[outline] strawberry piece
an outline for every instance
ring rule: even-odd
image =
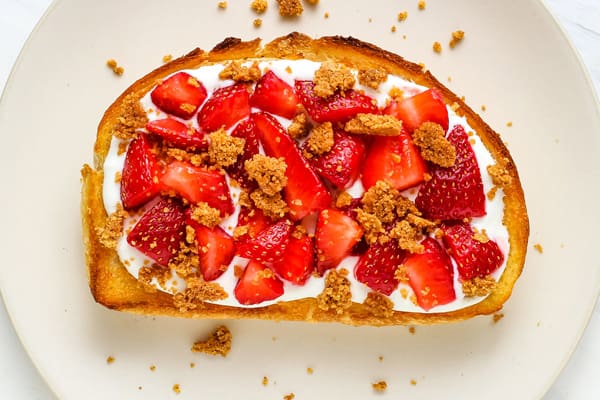
[[[446,304],[452,302],[456,297],[453,281],[453,268],[449,257],[439,243],[434,239],[427,237],[421,242],[424,247],[424,251],[418,254],[414,253],[407,256],[403,263],[408,276],[409,283],[416,297],[418,305],[422,308],[427,311],[436,306]]]
[[[250,261],[247,265],[234,290],[234,295],[239,302],[244,305],[249,305],[258,304],[266,301],[273,300],[281,296],[284,292],[283,282],[267,267],[255,261]]]
[[[358,137],[354,136],[338,131],[334,132],[334,144],[330,151],[320,156],[311,159],[310,164],[319,175],[338,188],[343,189],[349,187],[355,182],[359,175],[366,147],[363,141]]]
[[[238,182],[241,186],[249,191],[254,190],[257,186],[255,181],[250,179],[244,165],[245,161],[251,159],[254,155],[259,153],[259,143],[254,124],[252,120],[247,119],[240,122],[235,128],[231,134],[231,136],[245,139],[244,149],[244,153],[238,157],[236,161],[233,165],[226,167],[227,173]]]
[[[129,146],[127,151],[122,173],[120,193],[121,200],[125,209],[130,209],[145,203],[159,193],[160,189],[159,182],[159,170],[155,155],[152,153],[150,144],[146,136],[142,134],[132,141]]]
[[[343,212],[333,209],[324,209],[318,216],[316,228],[317,266],[317,271],[322,275],[327,269],[334,268],[342,261],[342,259],[350,254],[353,248],[359,241],[363,234],[363,230],[355,220]]]
[[[399,248],[396,241],[392,240],[383,245],[378,242],[373,243],[366,252],[360,258],[354,269],[355,275],[358,281],[363,283],[373,290],[388,296],[398,287],[398,282],[395,276],[395,272],[402,263],[405,256],[405,252]]]
[[[403,130],[400,135],[387,137],[382,136],[374,137],[367,152],[363,169],[362,183],[366,190],[377,183],[377,181],[382,180],[387,182],[398,190],[403,190],[416,185],[423,181],[426,170],[426,165],[421,156],[419,151],[408,134]]]
[[[198,246],[199,266],[203,276],[204,280],[209,281],[215,280],[219,277],[226,271],[234,256],[235,248],[233,238],[228,234],[219,226],[217,226],[211,229],[188,218],[187,224],[193,227],[195,231]]]
[[[236,252],[239,256],[251,259],[263,263],[272,263],[281,260],[289,240],[293,227],[291,223],[287,220],[280,220],[280,221],[268,227],[260,232],[253,238],[251,237],[241,241],[238,244]]]
[[[188,149],[192,151],[206,150],[208,147],[208,142],[205,135],[179,121],[172,118],[163,119],[151,121],[146,124],[146,130],[161,137],[165,141],[171,145],[183,149]]]
[[[479,241],[474,238],[474,231],[470,225],[461,223],[441,227],[444,231],[443,242],[447,249],[449,254],[453,257],[457,264],[459,275],[463,280],[468,280],[478,277],[485,277],[493,272],[503,264],[504,256],[497,243],[491,240],[484,243]]]
[[[315,267],[315,254],[314,239],[306,235],[304,235],[299,238],[291,237],[281,260],[273,265],[274,269],[280,277],[297,285],[303,285],[312,273]]]
[[[217,171],[211,170],[201,167],[196,167],[186,162],[174,161],[166,167],[161,179],[161,184],[164,190],[173,190],[184,198],[192,203],[205,202],[210,206],[219,210],[222,217],[233,213],[234,208],[227,183],[224,175]]]
[[[268,156],[278,158],[283,157],[287,165],[286,172],[288,182],[284,190],[284,197],[290,209],[290,214],[294,220],[299,220],[311,212],[320,210],[328,206],[331,202],[331,196],[321,180],[309,166],[307,162],[301,154],[294,141],[275,118],[263,112],[252,114],[251,118],[255,124],[258,135]]]
[[[404,129],[410,134],[424,122],[435,122],[442,126],[445,131],[447,131],[449,124],[448,112],[441,93],[437,89],[433,88],[416,95],[399,101],[393,100],[390,103],[384,110],[385,114],[392,115],[403,122]]]
[[[155,88],[151,94],[151,98],[154,104],[160,109],[165,112],[187,120],[192,117],[207,97],[207,93],[205,87],[197,79],[185,72],[179,72],[166,79]]]
[[[249,94],[244,84],[239,83],[233,85],[217,89],[213,93],[200,110],[198,114],[198,122],[201,129],[207,132],[213,132],[223,127],[226,129],[234,125],[234,123],[247,117],[250,113]]]
[[[290,119],[295,116],[299,101],[292,87],[280,78],[272,71],[267,71],[257,83],[253,94],[250,99],[250,105],[259,108],[264,111],[281,116],[285,118]]]
[[[343,122],[350,119],[359,113],[380,113],[376,101],[370,97],[351,89],[345,90],[343,94],[338,92],[327,98],[318,97],[314,92],[314,82],[310,81],[296,81],[295,86],[296,94],[312,119],[319,123],[327,121],[334,122]]]
[[[418,208],[427,218],[444,220],[477,217],[485,215],[485,197],[481,175],[474,152],[471,146],[467,135],[462,126],[457,126],[448,134],[448,140],[456,147],[456,160],[454,165],[448,168],[432,165],[430,169],[431,179],[422,185],[414,202]]]
[[[262,210],[258,209],[249,209],[245,207],[241,207],[238,217],[237,227],[246,226],[247,228],[247,233],[241,237],[244,238],[254,238],[262,231],[273,224],[271,220],[264,214]]]
[[[166,198],[161,198],[151,209],[144,213],[127,237],[127,242],[160,265],[167,266],[169,261],[179,250],[181,241],[184,239],[185,229],[185,210],[180,201],[176,199]]]

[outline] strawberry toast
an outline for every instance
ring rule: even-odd
[[[352,38],[330,37],[315,39],[294,32],[262,46],[259,39],[246,42],[229,37],[208,53],[198,49],[157,69],[134,83],[109,107],[101,121],[94,150],[94,166],[83,166],[82,214],[90,287],[95,300],[109,308],[150,315],[167,315],[192,318],[256,318],[273,320],[330,321],[358,325],[427,324],[456,321],[497,311],[509,297],[524,264],[529,228],[524,198],[514,163],[498,135],[469,107],[420,66],[370,44]]]

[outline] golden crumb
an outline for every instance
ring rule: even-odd
[[[486,109],[487,109],[485,105],[482,105],[481,107],[481,111],[486,111]]]
[[[122,140],[129,140],[135,138],[137,135],[136,131],[139,129],[144,128],[148,122],[147,114],[137,99],[135,99],[129,94],[123,101],[119,116],[116,123],[112,129],[112,135]]]
[[[228,5],[227,1],[221,1],[219,2],[218,3],[218,8],[222,9],[226,9]]]
[[[396,86],[394,86],[389,90],[388,94],[390,97],[391,98],[397,100],[401,100],[404,96],[404,91]]]
[[[355,134],[359,134],[383,136],[396,136],[400,134],[402,127],[402,122],[391,115],[384,115],[364,113],[360,113],[345,123],[344,130],[347,132]]]
[[[328,121],[321,124],[315,127],[311,130],[310,135],[307,141],[307,148],[310,153],[314,155],[320,155],[326,153],[330,151],[334,143],[334,134],[333,130],[332,123]]]
[[[499,312],[494,314],[493,313],[492,319],[494,324],[498,323],[503,317],[504,319],[504,313]]]
[[[396,207],[399,201],[400,195],[399,191],[394,188],[388,183],[384,181],[378,181],[375,185],[370,188],[364,193],[361,201],[363,205],[363,210],[368,213],[372,214],[383,223],[390,223],[395,219],[396,211]]]
[[[307,231],[305,227],[300,224],[299,224],[294,227],[294,228],[291,235],[296,239],[300,240],[301,239],[305,236],[307,235]]]
[[[373,383],[372,382],[372,387],[375,391],[380,392],[382,392],[386,390],[387,389],[387,385],[386,381],[382,381],[384,380]]]
[[[157,290],[155,286],[152,285],[152,281],[155,279],[161,287],[165,287],[167,282],[167,281],[171,279],[172,275],[170,268],[163,267],[157,264],[152,264],[152,266],[145,266],[141,268],[138,273],[138,281],[143,285],[145,290],[149,292],[154,292]]]
[[[319,2],[319,0],[305,0],[305,2],[311,5],[317,5]]]
[[[190,368],[195,368],[196,364],[194,362],[190,362]]]
[[[250,6],[251,6],[252,10],[259,14],[263,13],[267,10],[268,6],[268,4],[267,0],[253,0]]]
[[[348,206],[351,205],[353,198],[348,192],[344,191],[337,196],[335,206],[338,208],[343,208]]]
[[[301,0],[277,0],[279,7],[279,14],[284,17],[295,17],[300,16],[303,12],[303,8]]]
[[[260,189],[268,196],[273,196],[280,192],[287,184],[288,182],[286,175],[287,164],[285,162],[283,158],[276,158],[265,156],[261,154],[255,154],[253,158],[245,161],[244,167],[250,179],[256,181]]]
[[[494,199],[496,194],[499,187],[497,186],[493,186],[487,193],[486,195],[489,201],[495,200]]]
[[[238,157],[244,153],[245,139],[231,136],[223,129],[214,132],[209,135],[210,141],[208,152],[209,157],[211,162],[220,167],[225,167],[233,165],[237,160]]]
[[[173,392],[177,393],[175,394],[180,394],[181,392],[180,384],[174,384],[172,387]]]
[[[443,167],[449,167],[453,166],[456,160],[456,148],[445,138],[445,130],[439,124],[432,122],[423,122],[413,133],[413,138],[414,144],[420,148],[422,157],[426,160],[434,163]]]
[[[495,279],[491,276],[487,276],[483,278],[478,277],[462,282],[463,290],[465,297],[474,297],[485,296],[492,292],[496,287],[497,284]]]
[[[440,53],[442,52],[442,47],[440,42],[436,41],[435,41],[432,46],[434,52],[439,54]]]
[[[491,165],[487,167],[487,171],[491,178],[493,183],[497,186],[501,187],[505,187],[511,184],[512,180],[512,176],[506,167],[501,163],[497,164]],[[504,163],[508,161],[509,160],[504,160]]]
[[[390,237],[397,240],[398,244],[401,249],[407,250],[411,253],[423,253],[424,248],[420,241],[422,238],[422,231],[410,223],[406,220],[402,220],[397,222],[390,232]]]
[[[371,68],[367,69],[362,69],[358,71],[358,82],[361,84],[374,89],[378,89],[381,83],[387,81],[388,75],[386,71],[380,68]]]
[[[412,327],[409,327],[409,332],[414,335],[416,331],[416,328],[414,326],[410,326]]]
[[[120,141],[118,145],[117,155],[120,155],[125,154],[128,148],[129,142],[127,141]]]
[[[162,57],[162,59],[163,63],[167,63],[171,61],[173,58],[174,57],[170,54],[167,54]]]
[[[390,30],[392,33],[396,32],[397,29],[395,25],[392,25],[390,29]]]
[[[257,18],[253,20],[253,25],[258,28],[258,27],[262,26],[262,19],[258,18]]]
[[[397,18],[398,22],[402,22],[406,20],[408,16],[408,12],[406,11],[401,11],[397,16]]]
[[[379,357],[378,355],[378,360],[381,362],[383,362],[384,358],[381,354]]]
[[[308,121],[305,113],[299,113],[293,118],[291,123],[287,130],[288,134],[294,139],[298,139],[303,137],[307,135],[309,131]]]
[[[115,360],[116,359],[112,356],[108,356],[106,359],[106,363],[108,364],[112,364]]]
[[[411,379],[410,382],[410,384],[414,386],[417,385],[417,381],[415,379]]]
[[[369,292],[363,304],[368,309],[370,313],[376,317],[388,318],[393,315],[393,311],[394,303],[389,297],[377,292]]]
[[[380,235],[381,234],[385,233],[381,220],[374,215],[364,211],[363,209],[356,209],[357,213],[356,220],[360,224],[364,231],[364,237],[368,244],[372,244],[376,242]]]
[[[541,254],[543,253],[543,248],[541,244],[537,243],[533,245],[533,248]]]
[[[182,312],[195,309],[204,305],[204,301],[209,301],[222,300],[228,297],[227,292],[223,289],[221,285],[215,282],[206,282],[200,278],[192,277],[187,279],[187,288],[182,292],[176,293],[173,297],[173,305]]]
[[[156,370],[156,366],[154,365],[150,365],[149,367],[150,371],[154,371],[153,372]]]
[[[219,355],[225,358],[231,349],[232,337],[231,333],[227,327],[221,324],[207,339],[195,342],[190,350],[193,352],[200,352],[211,355]]]
[[[312,375],[314,372],[313,368],[311,367],[307,367],[306,372],[310,375]]]
[[[418,9],[420,10],[424,10],[426,7],[426,2],[424,0],[420,0],[418,3]]]
[[[327,311],[332,311],[339,315],[345,312],[352,304],[352,294],[350,288],[350,282],[347,277],[348,273],[347,269],[342,269],[338,270],[334,269],[328,272],[325,281],[325,287],[322,293],[317,296],[318,307],[322,310]]]
[[[123,234],[123,227],[125,219],[129,216],[128,212],[124,210],[121,204],[119,203],[115,212],[109,215],[103,227],[96,227],[95,230],[101,244],[107,248],[111,249],[115,249],[119,239]]]
[[[463,40],[464,36],[464,31],[460,30],[458,30],[453,32],[452,33],[452,37],[449,43],[450,48],[454,48],[457,44]]]
[[[409,281],[408,272],[406,268],[403,264],[399,264],[394,272],[394,278],[399,282],[408,283]]]
[[[174,271],[177,275],[183,279],[187,279],[191,276],[194,276],[199,267],[198,247],[195,238],[195,229],[189,226],[186,226],[186,232],[193,234],[190,241],[186,240],[180,242],[180,248],[174,257],[171,258],[168,264],[169,271]]]
[[[119,171],[118,170],[115,174],[114,181],[116,183],[120,183],[122,179],[122,173]]]
[[[210,207],[207,203],[203,202],[199,202],[191,207],[191,219],[197,222],[202,225],[213,228],[221,222],[220,211],[217,209]]]
[[[284,396],[283,397],[284,400],[293,400],[295,398],[295,394],[294,393],[290,393]]]
[[[473,235],[473,239],[481,243],[486,243],[490,240],[485,229],[479,230],[475,227],[473,227],[474,234]]]
[[[269,382],[269,380],[267,376],[264,376],[262,380],[262,384],[263,386],[267,386]]]
[[[271,196],[265,193],[260,189],[256,189],[249,195],[256,207],[263,211],[265,215],[273,219],[282,218],[289,210],[286,202],[282,199],[281,193],[277,193]]]
[[[238,59],[233,61],[229,62],[219,74],[219,78],[224,80],[229,79],[233,80],[237,82],[254,82],[259,80],[262,75],[262,72],[259,67],[257,62],[253,62],[249,67],[243,65]]]
[[[326,61],[321,64],[319,69],[315,72],[314,79],[315,84],[314,91],[317,96],[325,98],[331,96],[338,90],[342,91],[353,88],[356,81],[354,76],[349,68],[344,65],[336,63],[332,61]]]
[[[124,68],[118,65],[117,61],[113,59],[109,59],[108,61],[107,59],[106,65],[112,70],[115,75],[121,76],[124,72]]]
[[[324,18],[327,19],[328,19],[330,15],[329,12],[325,12],[324,14]]]
[[[513,125],[514,124],[510,121],[506,123],[507,128],[508,127],[512,127]]]

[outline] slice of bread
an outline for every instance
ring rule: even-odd
[[[99,125],[94,151],[94,166],[84,165],[82,171],[83,178],[82,201],[83,237],[91,291],[96,301],[112,309],[147,315],[166,315],[190,318],[251,318],[271,320],[294,320],[316,322],[338,322],[355,325],[431,324],[457,321],[498,311],[511,294],[513,287],[521,272],[525,259],[529,230],[528,220],[524,198],[517,171],[510,155],[499,136],[465,103],[420,66],[375,46],[353,38],[329,37],[314,39],[300,33],[293,33],[262,45],[260,39],[245,42],[234,38],[227,38],[208,53],[197,48],[186,55],[158,68],[131,85],[106,111]],[[510,178],[503,186],[505,207],[503,221],[508,231],[510,248],[507,255],[507,265],[493,292],[481,302],[459,310],[441,313],[393,312],[382,313],[374,312],[372,306],[356,303],[342,310],[323,309],[317,298],[308,298],[255,308],[233,307],[200,302],[191,307],[179,307],[174,304],[174,296],[164,291],[150,291],[126,270],[120,261],[115,249],[101,245],[100,232],[108,220],[103,201],[103,166],[114,132],[123,129],[136,129],[144,126],[128,126],[123,121],[133,120],[137,102],[164,78],[178,70],[197,68],[207,64],[256,58],[275,59],[306,59],[316,61],[331,60],[359,70],[378,68],[423,86],[437,88],[442,94],[446,105],[455,104],[497,163]]]

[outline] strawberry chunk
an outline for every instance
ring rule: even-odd
[[[162,198],[149,210],[145,212],[128,235],[127,242],[160,265],[167,266],[169,261],[179,250],[181,241],[184,239],[185,229],[185,210],[180,201],[176,199],[166,198]]]
[[[251,118],[255,124],[258,135],[267,155],[276,158],[283,157],[287,165],[286,172],[288,182],[284,190],[284,197],[290,209],[290,215],[295,220],[300,220],[311,212],[320,210],[330,205],[332,199],[330,193],[316,174],[309,166],[307,162],[301,154],[294,141],[274,117],[261,112],[252,114]]]
[[[262,231],[273,224],[271,220],[264,214],[262,210],[258,209],[249,209],[245,207],[242,207],[238,215],[237,227],[246,226],[247,232],[240,238],[254,238]]]
[[[427,311],[436,306],[451,303],[456,297],[453,281],[453,270],[450,258],[438,242],[429,237],[420,242],[424,245],[424,251],[418,254],[414,253],[407,256],[403,263],[408,276],[409,284],[413,290],[417,300],[417,304],[422,308]]]
[[[207,93],[205,87],[197,79],[185,72],[179,72],[166,79],[155,88],[151,94],[151,98],[154,104],[160,109],[165,112],[187,120],[192,117],[207,97]]]
[[[146,136],[142,134],[132,141],[129,146],[127,151],[122,173],[120,193],[121,200],[125,209],[130,209],[142,205],[159,193],[160,189],[159,182],[159,169],[156,158],[151,149],[150,144]]]
[[[403,190],[421,183],[424,179],[424,175],[427,169],[418,149],[413,143],[411,137],[403,130],[400,135],[385,137],[384,136],[374,137],[367,152],[363,169],[362,183],[366,190],[377,183],[377,181],[382,180],[387,182],[395,188],[399,190]]]
[[[474,238],[474,233],[473,229],[470,225],[463,223],[443,226],[442,229],[444,232],[443,241],[449,253],[456,260],[459,276],[464,280],[468,280],[478,277],[484,277],[492,273],[502,265],[504,256],[497,243],[491,240],[484,242],[479,241]]]
[[[257,83],[253,93],[250,99],[250,105],[259,108],[264,111],[290,119],[295,116],[299,101],[292,87],[280,78],[272,71],[267,71]]]
[[[234,208],[227,183],[224,175],[217,171],[211,170],[201,167],[196,167],[186,162],[174,161],[166,167],[161,179],[161,184],[164,190],[173,190],[184,198],[192,203],[205,202],[210,206],[219,210],[222,217],[233,213]]]
[[[363,234],[363,230],[355,220],[343,212],[333,209],[324,209],[318,216],[316,228],[317,266],[317,271],[322,275],[327,269],[334,268],[342,261],[342,259],[350,254],[353,248],[359,241]]]
[[[295,86],[296,94],[312,119],[319,123],[327,121],[334,122],[343,122],[350,119],[359,113],[380,113],[376,101],[370,97],[351,89],[347,90],[342,93],[338,92],[327,98],[318,97],[314,92],[314,82],[310,81],[296,81]]]
[[[187,224],[193,227],[195,231],[198,246],[199,266],[203,276],[204,280],[209,281],[215,280],[219,277],[226,271],[234,256],[235,248],[233,238],[228,234],[219,226],[217,226],[211,229],[188,218]]]
[[[449,124],[448,112],[441,93],[437,89],[433,88],[416,95],[399,101],[393,100],[390,103],[384,110],[385,114],[392,115],[403,122],[404,129],[410,134],[424,122],[432,122],[437,123],[442,126],[445,131],[447,131]]]
[[[366,148],[365,144],[359,137],[346,134],[340,131],[335,131],[334,136],[334,144],[330,151],[320,156],[311,159],[310,163],[314,170],[322,177],[338,188],[343,189],[351,186],[359,176]]]
[[[357,280],[363,283],[373,290],[388,296],[397,288],[399,283],[396,278],[395,273],[405,257],[405,252],[399,248],[396,241],[392,240],[383,245],[378,242],[373,243],[361,257],[355,267],[354,272]]]
[[[250,113],[249,96],[248,90],[244,84],[240,83],[217,89],[206,102],[198,113],[198,122],[201,129],[207,132],[214,132],[222,127],[226,129],[232,126],[237,122],[247,117]]]
[[[234,290],[235,297],[242,305],[250,305],[259,304],[265,301],[273,300],[281,296],[284,292],[283,282],[267,267],[255,261],[250,261],[246,267]]]
[[[149,132],[159,136],[165,141],[171,145],[183,149],[187,149],[193,151],[206,150],[208,147],[208,142],[204,134],[203,134],[181,122],[172,118],[163,119],[151,121],[146,124],[146,128]]]
[[[236,161],[233,165],[226,167],[227,173],[238,182],[240,186],[250,191],[256,188],[256,182],[250,179],[244,165],[246,161],[250,159],[255,155],[259,153],[259,143],[254,124],[251,119],[245,119],[237,125],[231,134],[231,136],[245,139],[244,149],[244,153],[238,157]]]
[[[456,147],[456,160],[454,165],[448,168],[432,165],[430,169],[431,179],[422,185],[415,200],[415,204],[424,214],[427,218],[444,220],[459,219],[482,216],[486,214],[485,207],[485,197],[481,175],[475,155],[463,126],[458,125],[448,134],[448,140]]]
[[[263,263],[272,263],[281,260],[288,244],[293,227],[291,223],[287,220],[280,220],[280,221],[268,227],[260,232],[253,238],[251,237],[239,242],[236,251],[239,256],[251,259]]]
[[[307,235],[303,235],[299,238],[291,237],[282,258],[279,262],[274,263],[273,268],[281,278],[298,285],[303,285],[312,273],[315,267],[315,254],[314,239]]]

